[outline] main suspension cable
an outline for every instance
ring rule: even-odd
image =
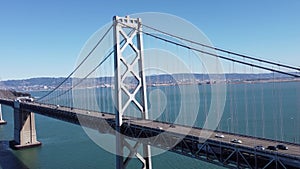
[[[112,24],[109,28],[97,43],[93,48],[88,54],[80,63],[64,80],[57,86],[52,90],[43,96],[37,99],[37,101],[39,101],[43,99],[51,94],[64,84],[69,78],[70,80],[70,78],[83,64],[91,55],[100,44],[107,35],[112,28],[113,25]]]
[[[80,84],[86,79],[93,73],[107,60],[114,52],[115,51],[111,51],[96,67],[83,78],[73,86],[72,86],[67,90],[57,96],[47,99],[47,101],[49,101],[53,99],[57,98],[67,93],[76,87]]]
[[[118,22],[124,26],[138,31],[144,33],[144,34],[157,39],[173,44],[178,46],[192,50],[205,54],[219,58],[230,61],[235,62],[249,66],[258,68],[278,73],[283,74],[294,77],[299,78],[300,78],[300,75],[293,74],[291,73],[285,72],[271,68],[266,67],[255,64],[249,63],[235,59],[231,58],[228,58],[224,56],[212,53],[202,50],[177,42],[161,37],[145,31],[138,30],[137,28],[126,25],[120,22]],[[282,65],[282,67],[290,67],[292,68],[300,71],[300,69],[296,68],[286,65],[279,64],[274,62],[274,65],[278,66]],[[259,59],[253,58],[254,59],[258,60],[256,61],[264,62],[266,63],[267,61]],[[231,52],[227,54],[236,54],[238,53]],[[184,40],[189,41],[189,40],[182,38],[182,40]],[[174,36],[176,38],[180,38],[182,37]],[[198,43],[198,42],[191,41],[191,42]],[[207,45],[203,47],[208,47]],[[214,47],[210,47],[213,49],[214,49]],[[242,56],[244,55],[238,54]],[[156,29],[159,31],[161,30]],[[245,58],[247,57],[245,56],[244,56]],[[271,64],[271,63],[272,62],[268,63]],[[162,32],[165,33],[167,32]],[[231,51],[227,51],[229,52]]]
[[[269,64],[286,68],[295,70],[300,71],[300,68],[299,68],[292,66],[284,64],[277,63],[275,62],[262,59],[257,59],[259,58],[252,57],[248,55],[241,54],[227,50],[219,48],[218,48],[201,43],[184,38],[164,31],[162,31],[153,27],[142,24],[143,26],[158,32],[172,37],[175,38],[191,43],[204,47],[212,49],[218,51],[230,54],[241,57],[256,61],[265,63]]]

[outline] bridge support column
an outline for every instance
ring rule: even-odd
[[[0,125],[6,124],[7,122],[3,120],[2,111],[2,105],[0,103]]]
[[[41,145],[41,143],[37,140],[36,136],[35,121],[34,114],[25,110],[20,109],[20,103],[19,101],[15,101],[14,106],[14,140],[10,142],[10,147],[13,149],[19,149],[32,147]]]
[[[122,134],[123,117],[127,111],[130,104],[136,107],[140,114],[140,119],[148,119],[147,97],[145,76],[143,68],[144,68],[142,28],[141,19],[139,18],[136,19],[127,17],[120,17],[116,16],[113,18],[114,30],[114,51],[115,91],[116,133],[116,169],[125,169],[134,155],[142,164],[142,169],[152,169],[151,156],[151,150],[149,145],[140,143],[138,139],[134,147],[127,142]],[[131,88],[130,90],[126,84],[126,78],[135,79],[138,85]],[[128,48],[134,52],[132,60],[124,51]],[[130,151],[129,156],[125,155],[123,151],[125,147]],[[141,154],[137,152],[137,148],[141,146],[142,150]],[[139,96],[140,100],[138,100],[136,96]],[[124,41],[125,45],[121,45]],[[125,66],[125,73],[123,70]]]

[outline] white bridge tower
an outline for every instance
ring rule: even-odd
[[[125,139],[121,132],[121,127],[123,123],[123,117],[130,104],[134,104],[137,109],[141,112],[141,119],[148,119],[147,99],[146,90],[146,86],[145,75],[143,70],[144,66],[143,59],[143,47],[142,28],[141,19],[139,18],[136,19],[127,17],[120,17],[116,16],[113,18],[114,32],[114,60],[115,82],[115,92],[116,114],[116,151],[117,155],[116,160],[116,169],[124,169],[134,154],[143,164],[143,169],[152,169],[150,146],[137,142],[135,146],[131,146]],[[137,83],[134,87],[129,88],[125,84],[125,80],[130,76],[135,79]],[[126,48],[130,48],[134,53],[133,60],[131,57],[130,60],[124,57],[124,52]],[[127,158],[124,161],[124,149],[125,147],[129,149],[130,152]],[[142,154],[137,152],[137,148],[140,144],[142,147]]]

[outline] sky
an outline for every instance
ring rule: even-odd
[[[147,12],[159,12],[172,14],[182,18],[190,22],[200,29],[210,40],[214,46],[274,61],[296,66],[300,66],[300,0],[294,0],[281,1],[273,0],[253,0],[249,1],[237,0],[186,0],[182,1],[168,0],[136,1],[132,0],[120,1],[113,0],[107,1],[91,0],[87,1],[79,0],[51,0],[46,1],[30,0],[23,1],[21,0],[7,1],[3,0],[0,3],[0,80],[17,79],[24,79],[36,77],[66,77],[75,67],[79,53],[84,45],[91,35],[104,25],[112,20],[113,15],[125,16],[136,13]]]

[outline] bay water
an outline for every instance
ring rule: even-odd
[[[217,129],[223,131],[255,136],[290,142],[300,143],[300,82],[282,82],[280,83],[263,83],[241,84],[227,84],[224,110],[220,113],[221,119]],[[8,124],[0,126],[0,168],[6,169],[8,168],[57,169],[104,169],[115,168],[115,155],[108,152],[93,142],[80,126],[72,124],[36,114],[36,124],[38,140],[44,144],[40,147],[15,151],[8,148],[8,141],[13,139],[13,109],[3,105],[3,115]],[[178,115],[178,111],[181,107],[192,107],[183,105],[197,104],[187,97],[181,95],[190,95],[189,91],[192,92],[187,84],[183,93],[179,91],[180,86],[156,86],[148,87],[149,94],[154,93],[149,104],[149,110],[150,117],[156,120],[174,122]],[[153,168],[188,168],[192,169],[197,168],[217,169],[221,167],[170,152],[165,153],[152,157]],[[212,103],[211,85],[199,85],[198,88],[199,99],[197,103],[199,107],[194,126],[202,128]],[[101,100],[101,97],[108,96],[112,96],[109,88],[95,89],[99,94],[96,100]],[[104,100],[99,102],[99,110],[107,112],[113,111],[112,105],[104,104]],[[139,162],[135,159],[129,164],[129,168],[141,168]],[[31,92],[33,96],[41,96],[46,92]],[[189,116],[189,108],[184,108],[185,116]],[[112,102],[111,97],[105,98],[107,103]],[[159,110],[160,114],[154,115]],[[72,103],[64,103],[69,106]]]

